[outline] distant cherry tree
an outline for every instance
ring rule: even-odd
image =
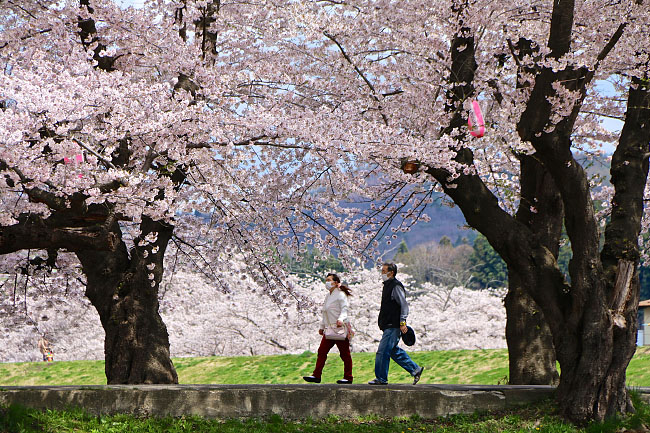
[[[321,319],[320,308],[327,292],[321,279],[289,277],[288,282],[296,293],[309,302],[309,306],[300,305],[295,298],[285,298],[283,307],[273,301],[253,279],[240,272],[247,266],[235,259],[223,277],[229,279],[236,290],[226,293],[218,289],[212,280],[195,271],[180,270],[163,278],[159,295],[161,316],[168,327],[171,357],[257,355],[315,352],[322,338],[318,333]],[[0,362],[39,361],[40,357],[36,343],[44,332],[53,346],[55,360],[102,359],[104,335],[98,315],[84,295],[81,283],[66,282],[66,275],[44,280],[53,284],[50,288],[36,281],[25,298],[21,290],[16,296],[17,311],[0,316]],[[410,309],[409,324],[416,330],[417,342],[412,350],[492,349],[505,347],[505,311],[502,301],[504,293],[499,291],[474,291],[463,288],[435,286],[413,287],[410,276],[401,272],[398,277],[405,282]],[[377,322],[382,287],[378,270],[358,270],[338,274],[354,293],[350,300],[350,319],[356,332],[351,344],[353,352],[371,352],[376,350],[381,334]],[[5,312],[11,312],[12,296],[2,296],[0,300]]]

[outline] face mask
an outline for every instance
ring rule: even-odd
[[[331,290],[334,286],[334,281],[327,281],[326,280],[325,285],[328,290]]]
[[[388,275],[388,274],[381,273],[383,274],[381,274],[382,280],[383,282],[384,280],[384,282],[390,279]]]

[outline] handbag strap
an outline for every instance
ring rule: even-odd
[[[332,323],[327,325],[327,327],[330,327],[336,329],[343,328],[347,328],[347,324],[346,322],[342,322],[343,324],[344,325],[340,327],[335,324],[337,323]]]

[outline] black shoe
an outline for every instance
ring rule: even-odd
[[[353,383],[352,380],[342,379],[336,381],[337,384],[351,384]]]
[[[413,374],[414,379],[413,381],[413,385],[417,384],[420,379],[422,373],[424,369],[424,367],[420,367],[414,375]]]
[[[368,384],[373,385],[385,385],[389,384],[386,382],[382,382],[375,378],[375,379],[372,380],[368,382]]]
[[[321,378],[318,378],[314,376],[304,376],[303,379],[308,382],[316,383],[320,383],[321,382]]]

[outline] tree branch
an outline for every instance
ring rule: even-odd
[[[554,0],[551,21],[551,25],[549,37],[548,46],[551,50],[551,56],[557,59],[569,52],[571,43],[571,36],[573,27],[574,13],[574,0]]]
[[[78,145],[92,154],[105,164],[108,168],[116,169],[115,165],[110,161],[105,158],[95,151],[90,147],[76,138],[73,138],[73,141],[78,144]]]
[[[63,249],[76,252],[88,250],[101,251],[112,251],[116,249],[120,241],[119,237],[115,233],[105,230],[102,226],[84,227],[75,227],[63,226],[51,217],[44,220],[33,215],[18,219],[19,223],[9,226],[0,226],[0,254],[6,254],[26,249]]]
[[[636,263],[639,257],[638,239],[643,215],[643,203],[644,191],[648,173],[648,142],[650,142],[650,85],[647,78],[650,74],[646,72],[645,79],[633,78],[629,91],[625,122],[611,164],[611,179],[615,192],[611,202],[612,206],[611,216],[605,231],[605,243],[601,252],[601,259],[607,278],[608,286],[612,292],[610,299],[616,296],[615,282],[618,272],[617,267],[621,260]]]
[[[346,61],[353,67],[356,72],[362,79],[366,84],[372,92],[371,96],[378,104],[378,108],[383,120],[384,124],[388,126],[388,120],[384,113],[383,113],[381,104],[377,96],[376,97],[377,93],[373,85],[358,67],[352,60],[347,53],[340,43],[334,37],[326,31],[322,33],[329,39],[336,44]]]

